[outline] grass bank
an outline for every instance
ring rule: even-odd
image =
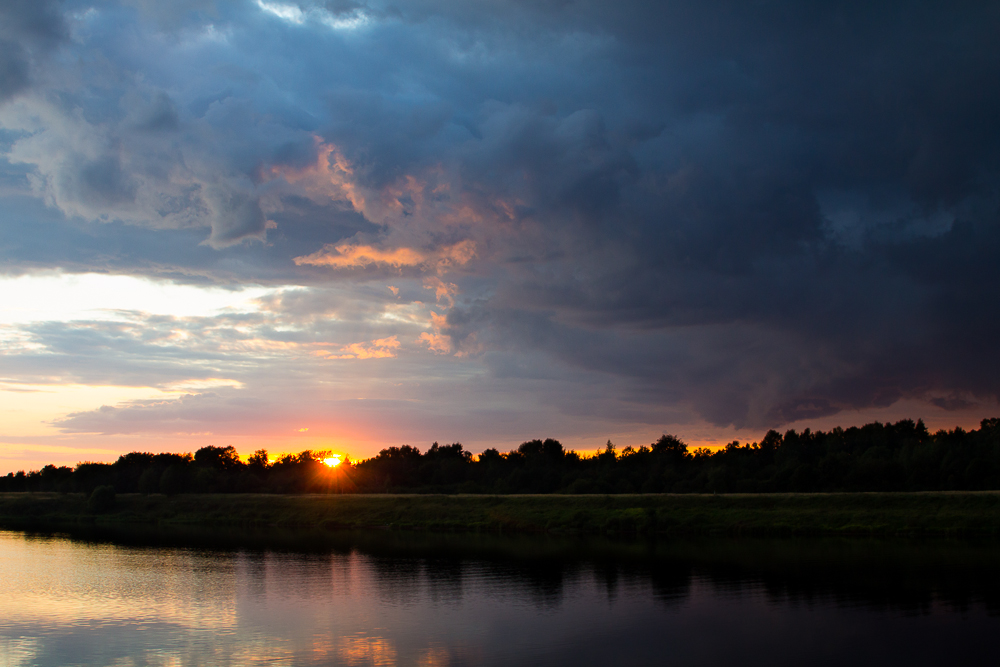
[[[188,494],[178,496],[118,494],[114,508],[102,513],[90,512],[83,494],[0,493],[0,525],[11,528],[87,524],[110,526],[146,525],[173,526],[269,526],[289,528],[379,528],[447,531],[657,534],[674,535],[954,535],[1000,536],[1000,492],[674,495],[667,494],[637,495],[340,495]]]

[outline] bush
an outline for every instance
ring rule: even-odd
[[[160,474],[158,470],[154,468],[149,468],[143,472],[138,481],[138,488],[139,492],[147,495],[155,493],[159,490],[160,482]]]
[[[116,500],[114,487],[109,485],[97,486],[89,497],[87,505],[90,511],[96,513],[102,513],[107,512],[114,508]]]
[[[565,493],[572,494],[589,494],[594,493],[594,485],[591,480],[584,478],[578,478],[570,483],[565,489]]]
[[[170,465],[161,475],[159,481],[159,486],[160,492],[170,496],[183,492],[186,486],[186,473],[184,469],[176,465]]]
[[[195,491],[201,493],[209,493],[218,492],[222,489],[217,488],[220,476],[218,472],[213,469],[203,468],[197,470],[194,475],[193,486]]]

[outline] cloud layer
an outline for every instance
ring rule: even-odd
[[[351,370],[351,378],[397,402],[383,409],[403,430],[436,420],[445,430],[490,407],[498,416],[467,437],[491,440],[503,419],[563,428],[581,414],[605,433],[692,423],[754,430],[912,401],[937,409],[986,410],[996,404],[1000,361],[993,349],[1000,330],[995,259],[1000,249],[999,55],[994,45],[1000,10],[987,4],[860,3],[623,2],[214,2],[7,2],[0,11],[0,255],[8,275],[54,270],[134,275],[206,286],[266,286],[274,292],[251,313],[222,315],[224,323],[158,320],[134,311],[112,324],[51,320],[8,330],[3,375],[7,382],[69,381],[159,387],[183,380],[225,376],[241,383],[224,391],[266,416],[319,393],[338,374],[322,364],[383,364],[382,371]],[[191,432],[213,430],[198,406],[228,398],[208,388],[180,401],[128,405],[58,417],[59,429],[109,432],[160,428],[162,414],[201,414]],[[310,361],[270,364],[272,354]],[[417,400],[424,417],[398,406]]]

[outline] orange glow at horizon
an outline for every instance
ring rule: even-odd
[[[342,456],[338,455],[330,455],[332,456],[323,459],[324,464],[331,468],[335,467],[342,462]]]

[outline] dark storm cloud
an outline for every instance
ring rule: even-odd
[[[420,290],[435,289],[453,350],[507,381],[544,375],[566,378],[564,409],[583,396],[579,381],[613,385],[621,419],[654,420],[686,406],[715,425],[768,426],[916,397],[954,408],[997,396],[1000,359],[993,350],[1000,328],[995,258],[1000,250],[1000,86],[1000,9],[988,3],[598,2],[214,3],[100,5],[8,5],[24,29],[0,33],[0,123],[13,133],[1,178],[64,213],[16,227],[1,248],[9,272],[55,266],[219,281],[323,283],[401,280],[403,302],[434,301]],[[68,35],[102,55],[79,69],[38,55],[69,46]],[[382,260],[348,263],[363,251]],[[458,260],[447,254],[458,246],[471,249]]]
[[[58,4],[53,2],[26,0],[11,0],[0,7],[0,103],[27,89],[31,81],[32,58],[40,58],[68,36],[62,16],[57,10]]]
[[[785,3],[759,6],[693,4],[663,9],[656,46],[645,40],[649,33],[625,19],[608,21],[622,55],[650,59],[623,72],[649,75],[625,102],[644,107],[637,121],[661,129],[642,141],[629,140],[625,115],[604,107],[598,117],[614,130],[573,148],[578,155],[621,152],[618,171],[546,167],[534,150],[552,165],[572,152],[539,140],[506,143],[512,162],[556,204],[530,213],[554,233],[532,260],[513,267],[489,301],[449,314],[450,329],[459,340],[471,330],[508,342],[539,347],[572,365],[635,378],[667,404],[686,400],[714,424],[771,425],[938,392],[996,397],[997,358],[990,343],[998,332],[996,287],[998,135],[991,122],[1000,108],[996,85],[1000,62],[990,36],[999,24],[996,9],[976,3],[959,7],[839,5],[818,10]],[[544,206],[545,194],[527,200]],[[956,406],[962,399],[937,399]]]
[[[7,41],[0,41],[0,101],[9,98],[27,87],[29,82],[27,56],[22,47],[18,43]]]

